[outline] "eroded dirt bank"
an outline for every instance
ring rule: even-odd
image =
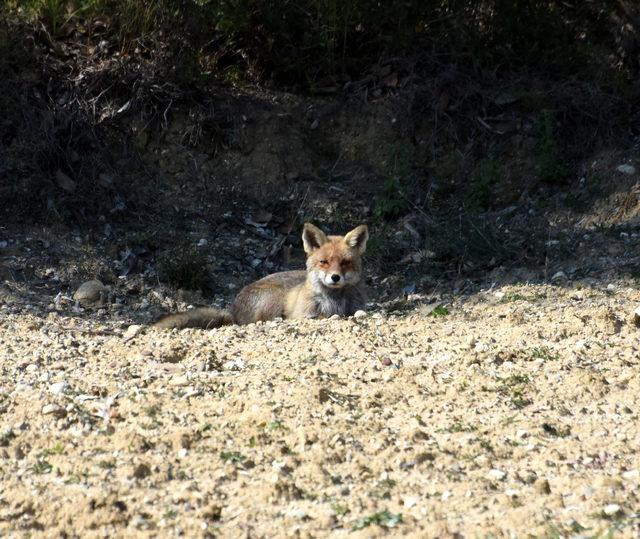
[[[289,321],[205,331],[166,332],[129,328],[121,322],[98,323],[55,313],[43,316],[5,311],[0,320],[0,480],[0,532],[3,536],[100,537],[143,536],[301,537],[406,535],[418,537],[485,536],[594,536],[614,529],[619,537],[637,536],[640,472],[638,414],[640,399],[638,330],[633,319],[640,292],[621,281],[561,287],[547,285],[492,288],[461,299],[421,304],[401,315],[372,312],[361,318],[294,322]]]

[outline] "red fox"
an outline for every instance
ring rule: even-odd
[[[286,319],[328,317],[337,314],[343,316],[353,315],[356,311],[365,308],[366,294],[362,276],[361,256],[365,250],[368,237],[368,229],[366,225],[359,226],[344,236],[328,236],[313,224],[305,223],[302,236],[304,249],[307,256],[306,270],[281,272],[269,275],[243,288],[232,303],[229,311],[210,308],[201,308],[166,316],[154,324],[154,328],[213,328],[231,324],[244,324],[275,319],[281,317]]]

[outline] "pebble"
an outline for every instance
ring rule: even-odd
[[[189,385],[189,381],[187,377],[183,375],[179,375],[181,376],[175,376],[170,379],[170,385],[176,387],[182,387],[187,386]]]
[[[358,310],[353,314],[354,318],[362,318],[367,316],[367,313],[363,310]]]
[[[493,480],[501,481],[505,479],[507,475],[508,474],[504,471],[499,469],[491,469],[487,474],[487,478]]]
[[[325,354],[331,356],[335,356],[338,352],[338,350],[332,343],[328,342],[324,342],[321,346],[321,351]]]
[[[304,510],[300,508],[292,508],[286,512],[286,516],[292,518],[299,519],[303,519],[307,517],[307,512]]]
[[[103,303],[106,296],[106,288],[102,282],[98,280],[92,280],[84,283],[77,289],[72,298],[81,305],[87,307]]]
[[[550,485],[547,479],[542,478],[535,480],[534,487],[536,491],[537,492],[541,494],[550,494],[551,490]]]
[[[635,174],[636,170],[634,166],[629,164],[621,164],[623,165],[619,165],[616,169],[617,171],[627,175],[631,175]]]
[[[634,324],[638,327],[640,327],[640,307],[636,308],[633,314],[633,318]]]
[[[134,324],[129,326],[125,332],[123,337],[125,341],[128,341],[132,339],[142,332],[143,326]]]
[[[151,474],[151,470],[148,465],[144,463],[139,463],[141,464],[136,465],[133,470],[131,476],[137,479],[143,479],[147,477]]]
[[[412,508],[413,507],[418,503],[419,499],[420,498],[414,497],[405,497],[403,501],[403,506],[408,509]]]
[[[57,404],[53,403],[44,406],[40,412],[44,415],[53,415],[57,417],[64,417],[67,413],[65,409],[61,406]]]
[[[242,359],[234,359],[236,360],[231,360],[227,361],[223,364],[223,368],[226,370],[239,371],[245,369],[246,365],[245,361]]]
[[[608,516],[613,516],[617,514],[621,511],[621,507],[617,504],[613,503],[606,505],[603,509],[603,513]]]
[[[68,381],[64,380],[63,381],[57,382],[50,385],[49,388],[50,393],[57,395],[63,394],[69,387]]]

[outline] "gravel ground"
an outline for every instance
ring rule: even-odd
[[[176,536],[269,537],[376,537],[598,536],[616,529],[616,537],[640,535],[639,330],[632,314],[640,303],[640,292],[621,282],[602,285],[593,282],[561,287],[547,285],[494,288],[445,304],[420,304],[398,315],[375,311],[359,318],[276,322],[210,330],[161,331],[51,312],[47,315],[4,312],[0,317],[0,535],[66,537]]]

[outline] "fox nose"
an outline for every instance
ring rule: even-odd
[[[331,279],[334,283],[338,283],[340,281],[341,277],[339,274],[333,274],[332,276],[331,274]]]

